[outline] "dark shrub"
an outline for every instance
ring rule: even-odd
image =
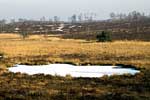
[[[100,42],[108,42],[112,41],[111,37],[111,33],[107,31],[102,31],[101,33],[100,31],[96,37],[99,43]]]
[[[0,52],[0,61],[4,56],[4,54]]]
[[[21,34],[19,35],[21,35],[23,39],[26,39],[28,37],[28,33],[23,31],[19,33]]]

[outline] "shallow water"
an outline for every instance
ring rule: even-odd
[[[107,76],[114,75],[131,74],[133,75],[140,72],[140,71],[134,69],[128,68],[122,68],[118,66],[77,66],[66,64],[51,64],[49,65],[33,66],[21,65],[17,65],[14,67],[8,68],[9,71],[12,72],[16,73],[17,72],[25,73],[31,75],[37,74],[41,74],[58,75],[62,76],[71,75],[73,77],[101,77],[105,75],[109,75]]]

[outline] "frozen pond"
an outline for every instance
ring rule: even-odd
[[[133,75],[140,72],[140,71],[134,69],[128,68],[122,68],[118,66],[77,66],[66,64],[52,64],[48,65],[34,66],[21,65],[17,65],[14,67],[9,68],[8,70],[15,73],[18,72],[25,73],[30,75],[39,74],[43,74],[58,75],[62,76],[71,75],[73,77],[101,77],[105,75],[109,75],[107,76],[114,75],[131,74]]]

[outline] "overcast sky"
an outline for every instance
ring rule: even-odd
[[[99,19],[105,19],[109,17],[109,13],[111,12],[120,13],[120,12],[127,13],[131,11],[138,10],[136,11],[144,12],[148,14],[150,13],[150,0],[0,0],[0,19],[6,18],[9,19],[16,18],[14,19],[21,18],[34,19],[38,19],[42,17],[43,16],[45,16],[47,19],[56,15],[61,17],[61,20],[65,20],[70,16],[73,14],[86,13],[90,12],[97,13]]]

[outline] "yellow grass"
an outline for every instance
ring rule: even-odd
[[[3,62],[7,63],[6,62],[15,64],[16,63],[29,63],[41,60],[45,61],[45,63],[52,62],[72,62],[78,64],[83,63],[104,64],[129,64],[136,65],[136,66],[148,68],[150,64],[150,42],[130,41],[119,41],[108,43],[98,43],[93,41],[91,42],[83,41],[85,40],[62,39],[58,37],[50,36],[46,38],[43,37],[45,36],[34,35],[24,40],[22,40],[20,36],[16,34],[0,34],[0,52],[4,53],[6,61]],[[2,63],[1,63],[1,67],[3,65],[2,64],[5,65],[6,64]]]

